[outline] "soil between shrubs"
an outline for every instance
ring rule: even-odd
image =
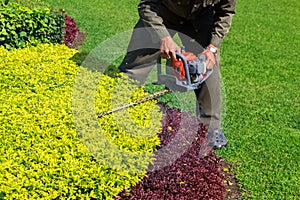
[[[127,190],[125,190],[116,197],[115,200],[179,200],[213,199],[216,200],[230,199],[237,199],[240,194],[240,189],[234,175],[230,170],[230,165],[224,162],[221,158],[217,156],[208,144],[206,137],[207,135],[207,126],[199,122],[194,118],[190,117],[189,113],[181,112],[175,108],[170,109],[164,104],[159,104],[165,115],[162,120],[162,132],[159,136],[161,144],[155,153],[155,159],[154,164],[150,165],[146,176],[138,184]]]

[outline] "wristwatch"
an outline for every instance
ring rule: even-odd
[[[206,49],[211,51],[212,53],[216,54],[217,52],[217,48],[214,48],[210,46],[207,46]]]

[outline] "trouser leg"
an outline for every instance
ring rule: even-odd
[[[144,50],[135,51],[131,52],[128,52],[123,61],[119,67],[119,70],[126,73],[127,76],[135,80],[139,81],[140,84],[144,84],[149,74],[156,63],[159,56],[159,51],[155,50],[152,50],[146,49]]]
[[[215,55],[216,63],[213,69],[214,70],[210,77],[202,84],[200,88],[195,90],[197,111],[197,115],[199,116],[201,121],[206,124],[209,125],[209,129],[221,129],[221,87],[220,64],[220,54]],[[186,50],[193,52],[196,54],[200,53],[203,49],[205,47],[209,44],[210,37],[210,27],[200,29],[205,26],[200,24],[197,31],[193,28],[187,29],[193,26],[189,26],[184,30],[189,30],[183,34],[179,34],[184,46],[186,46]]]
[[[200,117],[200,119],[203,123],[208,124],[210,129],[220,129],[221,127],[221,87],[220,64],[220,59],[219,55],[216,55],[216,64],[213,69],[214,70],[210,77],[203,83],[199,89],[195,90],[195,92],[197,100],[197,106],[198,114]]]
[[[148,28],[146,28],[141,20],[139,20],[134,29],[131,38],[127,51],[127,53],[119,67],[119,70],[126,73],[131,79],[138,80],[142,85],[146,81],[147,77],[155,64],[156,64],[158,59],[160,55],[159,53],[160,43],[157,41],[153,41],[153,37],[151,35],[151,30]]]

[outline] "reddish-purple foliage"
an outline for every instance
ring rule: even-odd
[[[65,29],[64,27],[65,32],[64,37],[64,44],[65,44],[70,47],[74,41],[78,34],[79,30],[77,27],[76,23],[74,19],[68,15],[64,13],[65,25]]]
[[[188,113],[182,113],[176,109],[166,109],[164,117],[162,121],[162,132],[159,136],[161,140],[161,145],[155,155],[156,159],[153,165],[150,166],[146,177],[136,185],[131,188],[131,192],[127,191],[123,191],[120,195],[116,197],[116,200],[163,200],[185,200],[207,199],[222,200],[226,190],[224,183],[226,177],[222,169],[221,159],[215,155],[209,146],[206,139],[207,131],[207,126],[200,123],[194,118],[190,117]]]

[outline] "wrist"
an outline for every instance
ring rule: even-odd
[[[172,37],[168,35],[169,36],[166,36],[162,38],[161,37],[161,41],[165,41],[173,39],[172,38]]]
[[[205,48],[215,54],[217,54],[218,50],[218,48],[211,44],[209,45]]]

